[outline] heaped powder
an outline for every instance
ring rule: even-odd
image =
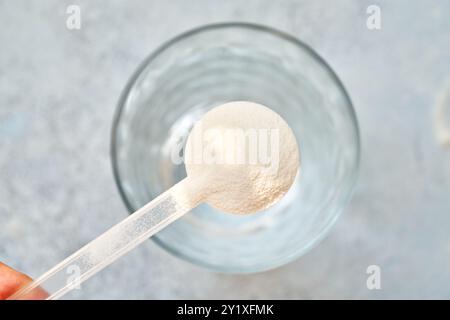
[[[264,106],[252,102],[239,101],[224,104],[213,109],[207,113],[196,123],[189,136],[185,150],[185,163],[191,189],[196,191],[189,194],[194,203],[204,201],[216,208],[227,212],[241,214],[253,213],[265,209],[278,201],[291,187],[299,168],[299,153],[296,139],[288,124],[276,113]]]

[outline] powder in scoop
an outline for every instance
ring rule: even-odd
[[[216,208],[230,213],[243,214],[253,213],[267,208],[278,201],[291,187],[299,168],[299,153],[296,138],[288,125],[277,113],[262,105],[250,102],[240,101],[223,104],[213,109],[207,113],[196,123],[189,136],[185,150],[185,162],[188,178],[192,180],[191,185],[193,191],[190,196],[194,202],[204,201]]]

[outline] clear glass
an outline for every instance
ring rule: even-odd
[[[118,106],[112,133],[112,159],[115,176],[120,192],[131,213],[184,178],[186,174],[183,163],[174,163],[171,153],[175,145],[180,144],[196,120],[211,108],[228,101],[247,100],[266,105],[281,115],[290,125],[298,140],[301,156],[301,172],[288,194],[277,204],[266,211],[252,215],[242,216],[219,212],[204,203],[153,237],[156,242],[175,255],[213,270],[223,272],[245,273],[265,270],[285,264],[302,255],[321,240],[331,227],[350,198],[356,179],[359,160],[359,137],[356,117],[349,98],[339,79],[325,62],[310,48],[293,37],[266,27],[247,24],[229,23],[203,27],[183,34],[163,45],[144,61],[127,85]]]

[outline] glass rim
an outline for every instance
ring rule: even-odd
[[[131,91],[145,68],[157,57],[173,45],[187,38],[206,31],[211,31],[232,28],[241,28],[270,34],[282,40],[290,42],[306,52],[320,65],[321,65],[336,85],[346,102],[355,131],[355,146],[356,150],[355,169],[351,177],[352,186],[343,202],[342,210],[351,199],[359,170],[361,149],[360,132],[357,116],[350,97],[341,80],[325,60],[311,47],[302,41],[287,33],[268,26],[253,23],[241,22],[224,22],[218,23],[208,24],[191,29],[180,34],[164,42],[151,52],[137,67],[128,80],[120,95],[113,117],[110,141],[110,155],[113,174],[115,183],[117,187],[121,198],[130,215],[139,208],[133,207],[125,192],[119,173],[117,154],[117,134],[124,107]],[[283,259],[281,259],[275,263],[268,263],[257,268],[251,268],[245,267],[233,269],[231,268],[222,268],[209,264],[205,261],[193,258],[169,246],[158,238],[157,234],[150,238],[156,243],[165,250],[192,263],[217,272],[228,273],[242,273],[240,274],[260,272],[276,268],[293,261],[307,252],[315,246],[319,244],[334,224],[340,215],[340,212],[337,212],[330,223],[321,230],[317,236],[301,249]]]

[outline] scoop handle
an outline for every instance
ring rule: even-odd
[[[80,288],[80,284],[147,239],[186,213],[199,204],[189,201],[189,180],[185,179],[180,182],[120,222],[55,266],[33,282],[19,290],[8,299],[18,300],[33,296],[34,290],[45,291],[48,295],[47,300],[57,299],[73,289]]]

